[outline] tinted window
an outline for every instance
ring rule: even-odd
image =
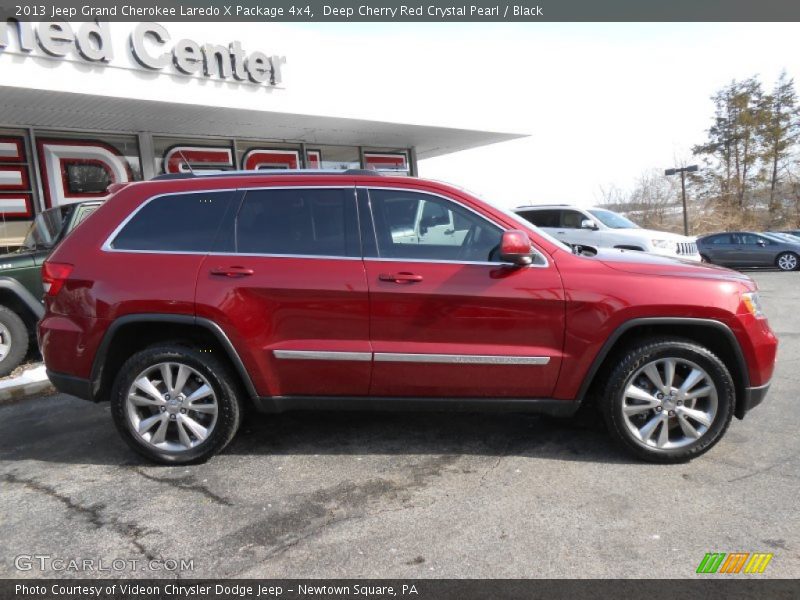
[[[744,234],[739,234],[740,243],[747,245],[771,245],[776,243],[764,237],[746,233]]]
[[[112,248],[126,250],[142,250],[188,252],[203,252],[211,250],[221,222],[231,200],[235,196],[235,192],[200,192],[157,197],[143,206],[123,228],[112,243]]]
[[[717,245],[724,244],[732,244],[731,234],[723,234],[721,235],[713,236],[707,239],[706,243]]]
[[[241,253],[322,256],[360,256],[354,190],[348,189],[283,189],[251,191],[246,194],[236,221],[237,250]]]
[[[560,210],[532,210],[518,213],[524,218],[535,225],[541,227],[548,227],[555,228],[560,227]]]
[[[399,258],[427,260],[484,261],[497,261],[496,251],[499,247],[502,230],[476,214],[456,203],[439,197],[414,192],[387,190],[370,190],[370,195],[377,236],[379,255],[386,258]],[[409,223],[408,214],[414,214],[413,219]]]

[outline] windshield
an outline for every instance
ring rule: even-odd
[[[776,232],[768,232],[761,234],[766,237],[783,243],[798,243],[799,240],[789,235]]]
[[[601,223],[610,228],[615,229],[630,229],[639,228],[639,226],[620,214],[608,210],[600,209],[590,209],[588,212],[598,219]]]
[[[64,206],[47,210],[39,214],[32,223],[27,233],[23,243],[25,249],[33,250],[39,248],[49,248],[54,245],[61,230],[68,207]]]

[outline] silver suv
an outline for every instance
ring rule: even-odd
[[[643,229],[622,215],[603,208],[592,208],[586,209],[569,205],[537,205],[519,207],[513,210],[522,217],[562,242],[572,245],[582,245],[597,248],[613,248],[642,251],[697,261],[701,260],[694,238],[655,230]]]

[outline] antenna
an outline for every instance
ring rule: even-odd
[[[181,149],[178,149],[178,152],[181,157],[189,170],[192,176],[196,176],[189,162],[186,158]]]

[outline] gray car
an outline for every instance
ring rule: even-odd
[[[774,266],[784,271],[790,271],[797,270],[800,265],[800,239],[794,242],[788,239],[768,234],[749,232],[727,232],[703,236],[697,239],[698,249],[703,260],[715,264],[734,267],[770,267]]]

